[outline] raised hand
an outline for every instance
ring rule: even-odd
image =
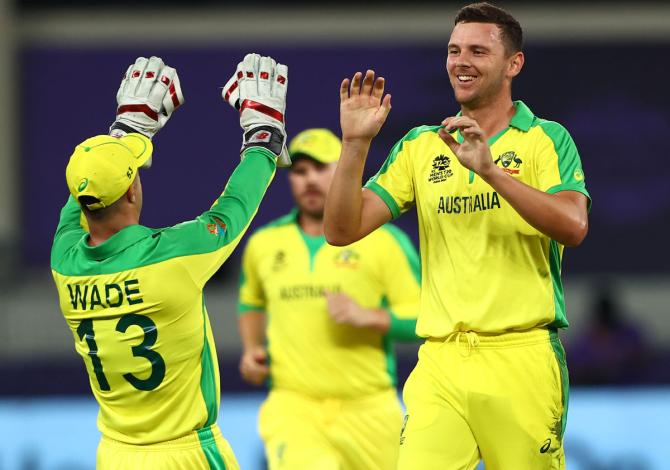
[[[351,80],[347,78],[342,81],[340,92],[340,118],[343,141],[352,141],[356,140],[371,141],[378,133],[385,121],[391,109],[391,94],[384,95],[385,81],[383,77],[375,77],[374,70],[368,70],[363,78],[362,72],[357,72]]]
[[[117,93],[117,117],[110,129],[110,135],[117,137],[132,132],[138,132],[152,138],[166,123],[172,114],[184,101],[177,72],[174,68],[165,65],[161,58],[152,56],[148,59],[143,57],[138,57],[134,64],[130,65],[124,75]]]
[[[286,134],[284,117],[286,106],[286,98],[288,82],[288,66],[276,62],[273,58],[252,53],[246,55],[243,61],[238,64],[236,71],[223,88],[222,96],[229,104],[240,112],[240,124],[244,132],[242,152],[248,148],[256,146],[263,147],[273,152],[278,158],[277,165],[287,167],[292,164],[286,148]]]
[[[475,120],[471,118],[463,116],[446,118],[442,123],[444,127],[439,130],[438,134],[443,141],[447,144],[456,156],[461,164],[467,168],[482,176],[489,172],[495,168],[491,154],[490,149],[483,131]],[[463,137],[463,142],[459,144],[450,133],[458,129]]]

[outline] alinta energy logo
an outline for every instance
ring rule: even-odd
[[[433,159],[431,171],[428,181],[432,183],[438,183],[446,181],[449,177],[453,176],[453,171],[449,168],[451,162],[450,158],[442,154],[440,154]]]
[[[358,266],[360,259],[360,255],[354,251],[350,249],[343,249],[336,254],[335,258],[335,262],[336,266],[340,267],[349,268],[355,268]]]
[[[497,166],[499,162],[500,163],[504,172],[513,175],[518,175],[520,172],[520,167],[523,161],[514,151],[508,151],[498,156],[498,158],[494,162]],[[513,167],[511,168],[512,163],[514,163]]]

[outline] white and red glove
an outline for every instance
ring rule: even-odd
[[[286,146],[286,136],[284,115],[285,111],[288,80],[288,69],[286,65],[276,63],[274,59],[256,54],[247,54],[242,62],[238,64],[236,72],[226,84],[222,91],[223,99],[240,112],[240,124],[244,132],[241,153],[252,147],[263,147],[277,155],[277,166],[287,167],[292,164]]]
[[[128,68],[121,82],[117,95],[117,106],[116,120],[110,128],[110,135],[119,136],[133,132],[141,133],[151,139],[165,124],[173,113],[184,101],[177,72],[174,68],[165,65],[161,58],[152,56],[148,59],[140,57]]]

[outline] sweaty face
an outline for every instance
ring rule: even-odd
[[[509,74],[509,64],[512,58],[507,56],[504,45],[500,36],[500,31],[497,25],[485,23],[458,23],[453,29],[448,46],[447,69],[450,81],[455,93],[456,100],[459,104],[472,108],[481,107],[494,100],[504,90],[505,80],[513,78]]]
[[[298,207],[301,212],[315,218],[322,218],[325,204],[325,199],[335,171],[336,164],[322,164],[308,158],[300,158],[293,163],[289,175],[289,181],[293,197]]]

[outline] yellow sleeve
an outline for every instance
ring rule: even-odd
[[[422,126],[412,130],[399,141],[395,145],[391,150],[386,160],[378,172],[365,184],[365,188],[374,192],[383,200],[388,207],[394,219],[411,208],[415,202],[415,187],[410,142],[425,132],[431,132],[435,126]]]

